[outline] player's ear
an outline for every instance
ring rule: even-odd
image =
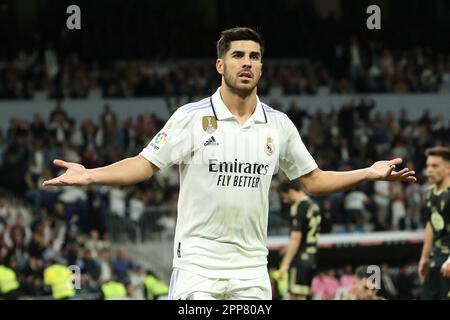
[[[221,75],[223,75],[224,71],[223,73],[223,59],[219,58],[216,61],[216,68],[217,72]]]

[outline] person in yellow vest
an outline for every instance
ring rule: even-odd
[[[279,271],[271,268],[270,272],[269,273],[271,281],[272,282],[273,282],[276,288],[277,294],[273,296],[277,299],[283,300],[285,299],[288,291],[288,279],[287,275],[285,275],[281,278],[280,279]]]
[[[19,290],[20,286],[17,280],[15,271],[11,268],[6,265],[0,265],[0,299],[9,300],[17,300],[20,294]]]
[[[168,295],[169,291],[169,289],[168,285],[157,277],[155,275],[152,271],[148,270],[146,272],[146,276],[144,282],[144,286],[145,298],[148,300],[156,300],[163,297]]]
[[[106,300],[122,300],[127,298],[127,290],[124,284],[120,282],[113,280],[111,280],[101,285],[101,299]]]
[[[44,271],[44,283],[50,286],[53,298],[56,300],[69,299],[75,296],[76,293],[73,282],[73,275],[70,271],[67,266],[61,264],[55,263],[48,267]]]

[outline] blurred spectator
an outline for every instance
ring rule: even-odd
[[[313,278],[311,290],[312,290],[312,296],[314,300],[330,300],[334,298],[339,287],[339,282],[335,276],[335,269],[328,269],[330,270],[320,272]]]
[[[390,210],[391,214],[391,220],[390,224],[391,224],[393,229],[398,229],[400,219],[405,217],[405,213],[406,211],[405,207],[404,202],[403,188],[401,184],[393,183],[391,185],[390,183],[391,193],[391,206]]]
[[[167,299],[169,291],[169,287],[166,283],[156,276],[154,272],[148,269],[144,274],[145,278],[144,279],[144,292],[146,300],[154,300]]]
[[[410,207],[407,207],[405,212],[405,216],[399,219],[398,226],[399,230],[414,230],[418,229],[421,225],[420,221],[417,216],[415,211]]]
[[[0,180],[0,187],[4,187],[14,193],[15,195],[20,196],[24,195],[27,188],[25,179],[27,170],[26,162],[20,162],[19,156],[16,150],[12,147],[5,151],[2,168],[1,166],[0,170],[0,176],[2,177]]]
[[[108,281],[112,279],[113,270],[111,264],[110,250],[106,248],[100,250],[99,254],[100,266],[100,274],[99,279],[100,283],[103,283]]]
[[[98,231],[99,230],[91,230],[89,239],[86,240],[85,245],[86,249],[90,251],[93,257],[96,258],[98,257],[101,250],[107,248],[105,249],[109,249],[110,246],[108,242],[104,240],[100,239],[100,235]]]
[[[398,299],[406,300],[411,299],[417,298],[417,295],[414,277],[409,266],[403,266],[399,268],[399,272],[396,281],[395,286],[397,289],[398,295]]]
[[[346,221],[347,229],[350,230],[350,224],[356,224],[356,231],[363,231],[364,224],[365,220],[366,211],[366,205],[370,200],[366,194],[359,190],[355,190],[348,193],[345,199]]]
[[[332,202],[329,200],[324,200],[323,205],[322,212],[323,212],[320,230],[320,233],[324,234],[331,233],[333,229],[333,221],[334,221],[333,217],[332,206]]]
[[[375,181],[374,184],[374,192],[373,199],[377,207],[378,212],[379,211],[378,217],[379,219],[381,215],[383,216],[383,220],[387,218],[386,217],[388,212],[390,200],[390,194],[389,190],[390,190],[389,182],[385,181]],[[379,222],[383,222],[385,221],[381,221]]]
[[[132,298],[140,300],[146,299],[145,290],[145,284],[146,274],[145,269],[141,266],[135,266],[135,269],[130,272],[129,283],[128,288],[129,296]]]
[[[372,287],[372,283],[369,281],[369,277],[371,274],[369,271],[369,266],[365,265],[363,266],[359,266],[355,271],[355,280],[351,289],[347,293],[340,296],[336,297],[336,299],[343,300],[379,300],[384,298],[378,295],[378,288]]]
[[[398,295],[398,293],[394,283],[393,279],[390,274],[389,266],[385,263],[381,265],[381,287],[379,292],[381,296],[388,300],[395,299]]]
[[[340,278],[340,286],[349,289],[353,286],[355,279],[353,272],[353,268],[352,265],[348,264],[344,267],[343,273]]]
[[[95,259],[92,254],[92,251],[87,248],[80,248],[81,255],[80,253],[79,257],[80,257],[76,265],[80,267],[81,268],[81,272],[87,276],[88,276],[86,280],[89,285],[89,286],[93,286],[94,281],[98,279],[99,279],[101,270],[100,265]]]
[[[135,265],[135,264],[132,260],[127,257],[126,250],[124,246],[119,246],[117,250],[116,257],[116,258],[112,263],[115,276],[118,281],[123,282],[127,280],[127,273],[128,271],[133,269]]]

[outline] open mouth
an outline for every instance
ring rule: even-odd
[[[240,79],[245,80],[251,80],[253,77],[252,73],[247,71],[245,71],[240,73],[239,72],[238,76]]]

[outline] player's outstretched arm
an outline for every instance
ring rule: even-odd
[[[66,169],[65,173],[58,177],[43,182],[43,186],[57,186],[80,185],[98,184],[105,185],[126,185],[141,182],[148,179],[154,175],[158,169],[158,168],[142,156],[140,155],[122,160],[110,165],[93,169],[87,169],[82,165],[77,163],[67,162],[58,159],[54,160],[54,164],[59,167]]]
[[[397,158],[392,160],[375,162],[372,166],[367,168],[343,172],[329,171],[323,171],[319,169],[316,169],[300,178],[300,181],[310,193],[318,195],[325,195],[346,190],[366,181],[377,180],[397,181],[416,182],[415,172],[407,168],[400,171],[396,171],[394,170],[396,166],[402,163],[402,158]]]

